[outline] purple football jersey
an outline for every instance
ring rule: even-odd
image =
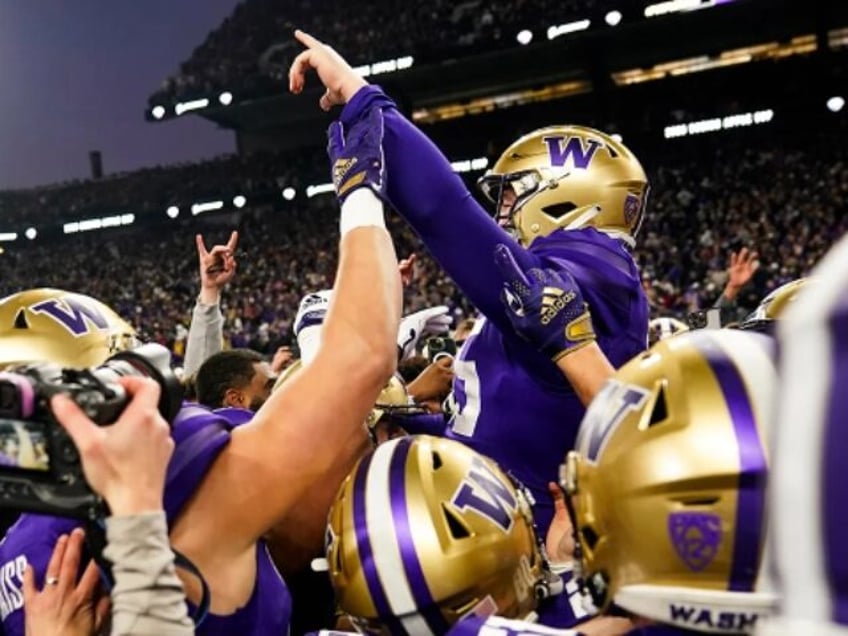
[[[573,445],[585,409],[554,363],[515,333],[501,299],[504,282],[494,263],[495,246],[505,245],[524,272],[533,267],[567,270],[574,278],[589,306],[600,347],[616,368],[647,347],[648,305],[634,260],[621,241],[591,228],[556,232],[535,240],[529,249],[520,246],[473,198],[441,152],[404,116],[378,86],[367,86],[359,91],[345,107],[340,118],[347,127],[360,119],[371,107],[384,110],[384,148],[388,198],[422,240],[429,251],[485,317],[466,342],[454,366],[454,416],[447,435],[492,458],[528,486],[536,500],[534,509],[539,530],[544,534],[554,513],[546,483],[558,480],[559,465]]]
[[[178,516],[179,512],[194,492],[218,455],[228,442],[231,429],[248,421],[247,412],[240,409],[222,409],[220,413],[195,405],[186,404],[173,422],[172,433],[176,448],[168,467],[164,503],[169,523]],[[24,616],[21,597],[22,575],[27,563],[34,567],[37,585],[42,585],[45,572],[57,538],[80,525],[76,521],[41,515],[24,514],[9,530],[0,546],[0,560],[3,569],[0,609],[5,636],[24,636]],[[209,615],[196,631],[197,635],[222,636],[236,633],[253,634],[287,633],[291,611],[291,601],[285,585],[272,562],[264,543],[257,544],[257,582],[252,596],[245,606],[230,616]]]
[[[535,498],[534,515],[540,532],[545,532],[553,516],[553,504],[546,484],[558,480],[558,470],[568,450],[573,447],[585,410],[578,397],[554,363],[512,332],[500,328],[488,320],[480,320],[465,344],[454,366],[453,396],[455,415],[449,426],[447,435],[492,458],[527,486]],[[649,307],[641,289],[639,276],[631,257],[619,242],[593,229],[573,231],[559,231],[534,243],[531,249],[548,268],[567,269],[576,280],[591,311],[599,345],[615,367],[620,366],[645,348]]]

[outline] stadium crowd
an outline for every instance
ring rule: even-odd
[[[619,7],[621,2],[610,3],[599,0],[541,0],[481,2],[474,0],[459,3],[439,0],[412,7],[398,0],[376,3],[363,1],[349,2],[334,0],[322,4],[320,12],[315,11],[315,3],[306,0],[285,5],[267,0],[246,0],[198,47],[177,73],[165,80],[158,92],[149,99],[151,105],[181,98],[208,94],[217,90],[253,91],[278,88],[298,50],[288,35],[297,27],[319,34],[348,56],[353,64],[364,64],[412,55],[418,63],[441,60],[515,45],[515,35],[522,29],[544,29],[554,24],[585,18],[589,11],[607,5]],[[393,27],[387,30],[381,26],[390,23]]]
[[[225,334],[232,346],[249,346],[266,354],[291,341],[291,321],[302,294],[329,286],[336,266],[331,228],[335,220],[332,197],[324,196],[301,198],[279,211],[266,205],[174,223],[175,229],[162,234],[161,226],[147,230],[145,242],[137,240],[139,228],[63,237],[61,252],[46,243],[10,247],[0,260],[0,295],[24,288],[47,286],[75,289],[103,300],[153,338],[180,353],[197,289],[193,234],[206,233],[212,244],[234,226],[241,230],[237,277],[224,296]],[[848,199],[848,158],[844,147],[810,138],[805,145],[751,149],[729,145],[706,157],[656,162],[650,173],[652,188],[647,217],[635,253],[654,315],[682,316],[712,304],[723,290],[729,254],[745,245],[759,252],[761,266],[738,302],[749,310],[769,291],[808,272],[835,239],[848,229],[848,219],[841,213]],[[232,192],[252,193],[272,190],[279,201],[279,185],[320,181],[322,153],[317,151],[294,172],[284,156],[231,158],[175,167],[144,170],[103,180],[0,194],[4,220],[17,218],[13,210],[31,220],[92,215],[100,208],[111,212],[132,201],[133,209],[160,215],[173,200]],[[400,256],[418,253],[414,283],[406,290],[408,311],[446,303],[458,320],[473,313],[473,308],[398,218],[392,219]]]

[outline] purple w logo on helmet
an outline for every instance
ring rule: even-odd
[[[471,509],[478,514],[490,520],[497,525],[506,533],[510,530],[517,507],[516,499],[502,479],[496,474],[479,458],[474,458],[471,467],[450,502],[461,510]]]
[[[576,136],[569,137],[565,136],[547,136],[542,138],[547,146],[552,167],[563,167],[570,157],[575,168],[587,170],[597,151],[603,144],[597,141]]]
[[[108,329],[108,320],[98,309],[73,296],[66,296],[60,299],[51,299],[29,307],[32,312],[45,314],[57,322],[75,336],[79,336],[89,333],[92,326],[96,330]]]

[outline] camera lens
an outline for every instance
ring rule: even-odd
[[[6,381],[0,381],[0,410],[4,416],[16,415],[18,400],[18,390],[16,386]]]

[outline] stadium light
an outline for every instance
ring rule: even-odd
[[[153,107],[151,112],[153,117],[158,120],[162,119],[166,113],[166,109],[161,105],[157,105]]]
[[[532,31],[525,29],[519,32],[516,37],[518,43],[522,45],[526,45],[530,43],[534,37]]]
[[[393,72],[410,68],[414,63],[414,59],[411,55],[398,58],[377,62],[360,66],[354,67],[353,71],[363,77],[380,74]]]
[[[227,106],[231,104],[233,100],[233,96],[231,92],[226,91],[219,94],[219,101],[223,106]]]
[[[179,207],[172,205],[167,208],[166,213],[169,218],[174,219],[178,217],[180,212]]]
[[[30,227],[25,232],[26,239],[33,240],[37,237],[37,232],[36,228],[32,227]]]
[[[233,199],[233,205],[237,208],[242,208],[246,205],[247,199],[242,195],[236,195]]]
[[[296,190],[292,187],[287,187],[282,190],[282,196],[285,200],[290,201],[294,199],[296,195]]]
[[[488,165],[488,159],[485,157],[480,157],[478,158],[461,160],[452,162],[451,167],[455,173],[465,173],[482,170],[485,170]]]
[[[718,117],[668,126],[664,130],[664,139],[670,139],[743,127],[765,124],[771,122],[775,112],[771,109],[756,111],[722,117]]]
[[[16,232],[6,232],[4,233],[0,233],[0,241],[8,242],[9,241],[13,241],[17,240],[18,236]]]
[[[206,108],[209,104],[209,99],[207,98],[200,99],[177,103],[175,107],[175,114],[179,116],[186,112]]]
[[[619,134],[617,133],[613,133],[609,136],[617,142],[621,143],[623,141],[623,137]]]
[[[845,99],[840,96],[832,96],[827,101],[827,107],[830,111],[835,113],[840,112],[844,108],[845,104]]]
[[[324,183],[326,184],[311,185],[306,188],[306,194],[309,199],[319,194],[333,192],[335,189],[332,183]]]
[[[67,234],[128,225],[134,223],[136,217],[131,213],[114,216],[88,219],[63,224],[63,232]]]
[[[196,203],[191,206],[191,211],[194,216],[207,212],[222,209],[224,206],[224,201],[218,200],[215,201]]]
[[[563,35],[587,29],[590,27],[591,23],[590,19],[585,19],[558,25],[553,25],[547,28],[547,36],[548,40],[552,40]]]
[[[612,10],[607,13],[605,17],[605,21],[608,25],[612,27],[617,26],[621,22],[622,18],[622,13],[616,10]]]

